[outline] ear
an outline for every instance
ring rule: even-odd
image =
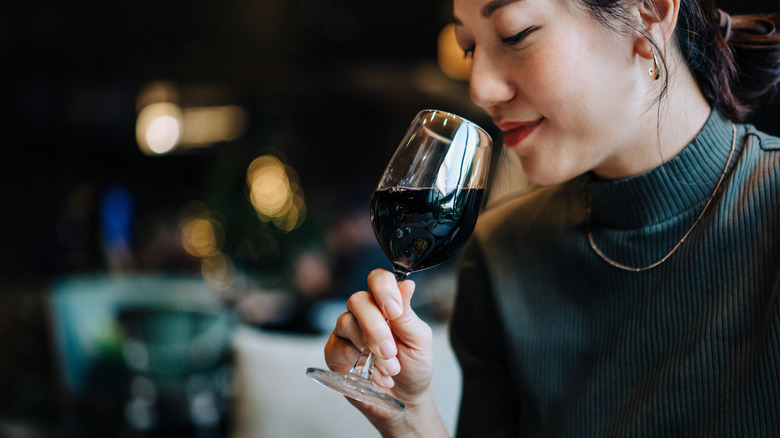
[[[637,11],[639,28],[642,34],[636,36],[635,47],[636,54],[645,59],[651,59],[655,50],[654,46],[648,41],[646,37],[650,37],[657,47],[664,52],[666,47],[674,32],[679,12],[680,0],[643,0],[638,2]]]

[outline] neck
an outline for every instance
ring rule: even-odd
[[[646,90],[647,102],[655,102],[652,107],[641,110],[637,127],[639,134],[635,136],[635,144],[612,157],[594,171],[600,178],[610,180],[631,177],[650,171],[677,155],[692,141],[703,127],[709,116],[711,108],[701,92],[692,74],[675,50],[669,52],[668,63],[668,70],[664,70],[668,77],[666,94],[659,101],[657,97],[664,85],[664,77],[656,81],[647,81],[648,85]]]

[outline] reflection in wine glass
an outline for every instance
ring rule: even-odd
[[[478,126],[467,120],[453,114],[436,110],[424,110],[418,113],[389,163],[373,195],[371,203],[371,220],[377,240],[385,254],[392,263],[397,281],[405,279],[410,273],[435,266],[455,255],[470,238],[477,220],[486,186],[492,143],[490,136]],[[367,348],[351,370],[345,374],[314,368],[307,368],[307,375],[316,381],[347,396],[375,406],[397,410],[405,409],[404,403],[373,385],[371,379],[374,357]]]

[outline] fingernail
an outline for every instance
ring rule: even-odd
[[[388,376],[394,376],[400,373],[401,369],[400,364],[397,357],[393,357],[386,362],[384,366],[385,372]]]
[[[376,384],[382,387],[387,388],[392,388],[394,385],[394,381],[391,377],[387,376],[379,376],[375,373],[372,378]]]
[[[398,317],[402,314],[402,309],[395,300],[389,300],[385,305],[385,313],[389,319],[394,319]]]
[[[379,350],[383,358],[391,358],[395,356],[397,352],[396,348],[395,343],[389,340],[384,340],[386,341],[381,342],[379,346]]]

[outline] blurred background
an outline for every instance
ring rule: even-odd
[[[349,293],[363,288],[368,270],[389,265],[375,243],[367,215],[372,189],[415,113],[426,107],[459,113],[501,136],[467,96],[467,63],[451,34],[449,1],[257,0],[110,3],[31,0],[0,5],[0,51],[5,69],[2,133],[6,136],[0,155],[2,198],[0,269],[0,437],[88,437],[181,436],[220,437],[375,436],[370,427],[345,401],[304,378],[306,366],[323,366],[322,346]],[[452,263],[414,276],[419,285],[413,306],[434,326],[437,339],[437,398],[450,428],[456,415],[459,375],[445,336],[454,283]],[[494,160],[493,199],[526,185],[512,160]],[[725,5],[728,11],[775,10],[775,1]],[[764,129],[778,134],[773,111],[755,122]]]
[[[115,3],[36,1],[0,5],[0,52],[5,66],[2,165],[2,250],[0,254],[0,437],[224,436],[328,436],[327,425],[334,418],[354,419],[356,430],[336,435],[372,433],[346,402],[305,378],[306,366],[324,366],[322,347],[349,294],[364,287],[368,270],[389,265],[376,244],[368,219],[369,198],[386,164],[416,112],[428,107],[456,112],[488,127],[490,122],[468,99],[465,58],[446,29],[451,17],[447,1],[259,0]],[[414,306],[433,324],[444,326],[452,296],[452,264],[418,276],[421,287]]]

